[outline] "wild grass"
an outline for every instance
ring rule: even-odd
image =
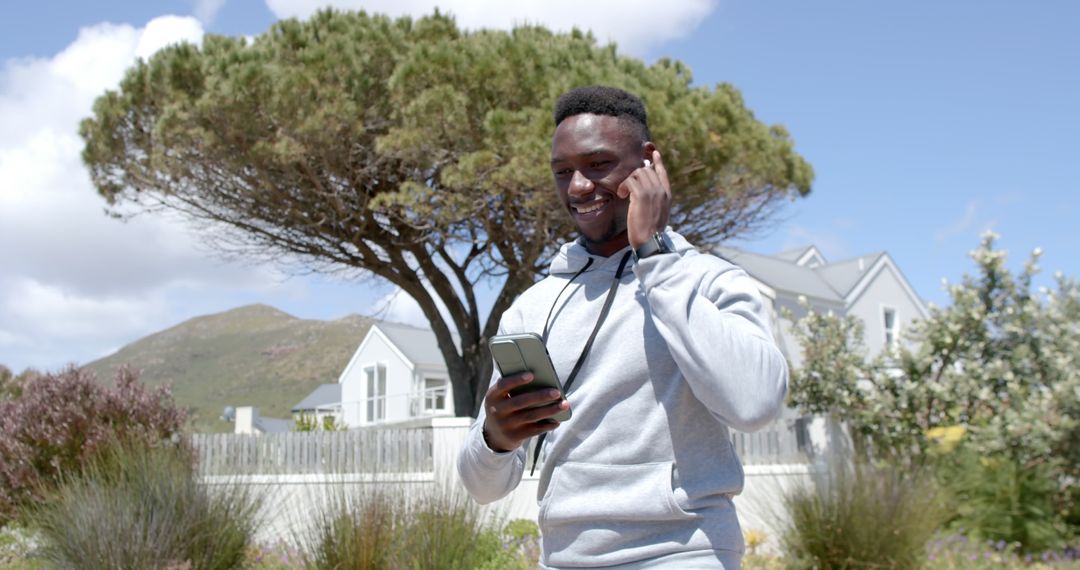
[[[304,567],[320,570],[345,568],[367,570],[400,569],[417,570],[508,570],[533,568],[536,562],[535,534],[517,524],[502,528],[500,517],[487,515],[459,489],[438,485],[419,491],[391,493],[371,485],[361,485],[345,492],[346,486],[338,486],[323,501],[315,501],[315,523],[293,538],[298,545]]]
[[[237,568],[242,565],[259,523],[260,499],[247,487],[239,485],[203,485],[197,479],[189,451],[171,446],[147,449],[118,448],[103,455],[78,476],[66,479],[54,494],[30,512],[29,519],[42,540],[40,556],[58,568],[77,568],[90,570],[119,568],[212,570]]]
[[[780,539],[787,556],[789,565],[798,568],[841,569],[879,569],[904,570],[924,567],[926,562],[926,546],[948,515],[942,496],[930,474],[918,469],[897,469],[885,466],[858,463],[850,467],[837,463],[813,476],[813,483],[788,492],[784,500],[790,519]]]

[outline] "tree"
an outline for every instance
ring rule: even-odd
[[[971,256],[977,267],[976,275],[965,275],[961,283],[949,286],[950,306],[931,309],[929,318],[912,326],[911,346],[867,362],[861,341],[861,323],[853,317],[809,313],[794,328],[802,346],[804,365],[792,374],[791,399],[805,411],[836,415],[878,456],[912,458],[935,448],[935,439],[956,437],[979,464],[1004,472],[1008,466],[1017,479],[1028,473],[1048,474],[1057,521],[1079,517],[1075,484],[1080,475],[1080,283],[1072,278],[1056,274],[1056,289],[1032,290],[1041,251],[1036,249],[1022,271],[1015,275],[1005,267],[1006,253],[993,247],[996,236],[988,233]]]
[[[321,271],[384,278],[414,298],[430,322],[447,365],[458,415],[475,415],[492,371],[485,340],[496,333],[501,313],[543,272],[557,245],[573,234],[572,223],[556,199],[548,163],[554,99],[568,88],[597,82],[620,86],[641,95],[650,109],[653,132],[678,189],[670,223],[697,243],[711,243],[760,228],[786,200],[809,193],[813,174],[784,129],[757,122],[733,86],[693,87],[690,71],[680,62],[664,59],[651,66],[618,54],[614,46],[601,47],[586,33],[555,34],[540,27],[521,27],[509,32],[461,32],[445,14],[410,20],[324,10],[306,21],[284,20],[253,40],[207,35],[201,47],[185,44],[169,47],[128,70],[118,89],[97,99],[93,116],[82,123],[83,155],[97,189],[117,215],[163,210],[178,212],[200,227],[219,251]],[[474,288],[485,279],[498,290],[485,319]]]

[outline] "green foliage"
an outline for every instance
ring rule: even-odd
[[[795,488],[786,494],[784,501],[790,519],[780,539],[794,566],[821,569],[908,569],[921,568],[925,558],[925,546],[945,519],[946,512],[932,476],[917,470],[856,463],[853,468],[834,464],[827,471],[814,473],[812,485]]]
[[[331,415],[326,415],[322,417],[321,426],[322,431],[332,432],[335,431],[344,431],[349,428],[335,416]]]
[[[188,568],[192,570],[231,569],[242,565],[257,526],[260,502],[247,485],[208,485],[201,482],[195,472],[190,452],[181,448],[159,447],[154,449],[115,448],[100,456],[81,475],[68,477],[49,500],[35,507],[30,518],[35,528],[39,529],[44,542],[43,557],[59,567],[110,570],[116,568]]]
[[[314,527],[306,533],[296,537],[296,542],[301,545],[300,557],[306,568],[317,570],[334,570],[342,568],[353,568],[359,570],[378,570],[394,568],[396,532],[401,522],[403,502],[384,492],[366,487],[358,492],[348,494],[344,491],[332,492],[322,501],[315,504],[312,512],[315,519]]]
[[[318,415],[306,412],[302,412],[295,415],[294,426],[294,431],[303,432],[326,431],[326,432],[341,431],[348,430],[347,426],[340,421],[333,415],[325,415],[319,418]]]
[[[543,271],[554,250],[574,232],[572,221],[556,198],[548,165],[554,100],[570,87],[603,82],[638,93],[649,107],[651,128],[676,188],[671,223],[693,241],[709,244],[762,227],[779,206],[810,191],[813,174],[784,128],[759,123],[732,86],[695,87],[686,65],[664,58],[648,66],[578,31],[560,35],[532,25],[508,31],[460,31],[452,18],[439,14],[418,19],[323,11],[305,21],[283,20],[252,41],[207,34],[201,47],[185,44],[166,48],[130,69],[117,89],[99,97],[80,131],[86,145],[82,154],[98,192],[125,211],[172,209],[196,223],[217,229],[203,234],[225,251],[290,263],[301,260],[305,269],[377,276],[398,286],[417,301],[431,323],[447,363],[458,415],[472,414],[490,378],[491,362],[482,341],[495,334],[502,311]],[[474,287],[482,280],[493,281],[497,294],[491,311],[475,302]],[[440,302],[450,318],[440,316]]]
[[[1046,463],[1024,468],[1001,456],[985,457],[963,448],[939,460],[940,478],[951,495],[956,514],[950,524],[951,528],[972,538],[1021,545],[1025,552],[1040,552],[1065,547],[1068,536],[1067,526],[1055,510],[1055,500],[1058,490],[1053,471]]]
[[[300,432],[312,432],[317,431],[319,427],[319,423],[315,414],[303,412],[295,416],[293,431]]]
[[[419,570],[524,570],[534,567],[538,556],[538,532],[533,522],[531,528],[518,521],[500,531],[496,524],[486,521],[478,505],[460,491],[449,488],[438,488],[410,496],[396,496],[368,487],[350,493],[338,492],[317,503],[315,511],[316,523],[308,533],[296,537],[305,567],[321,569],[354,568],[373,570],[389,568]]]
[[[960,447],[997,462],[1004,469],[1041,474],[1053,492],[1052,507],[1037,512],[1013,511],[1010,525],[1040,527],[1035,517],[1023,523],[1014,517],[1047,516],[1049,527],[1060,529],[1069,524],[1066,536],[1076,536],[1077,509],[1075,483],[1080,477],[1080,283],[1058,273],[1055,289],[1031,290],[1041,251],[1036,250],[1022,271],[1014,275],[1005,266],[1005,252],[994,249],[995,236],[989,233],[971,255],[977,266],[976,275],[965,275],[961,283],[949,286],[951,306],[931,309],[931,317],[912,326],[912,345],[860,365],[865,353],[855,337],[859,327],[854,318],[810,314],[794,327],[803,345],[805,366],[792,374],[792,398],[805,410],[839,416],[880,457],[914,458],[935,450],[929,435],[949,428],[963,435]],[[972,514],[970,520],[995,520],[1001,512],[992,510],[984,516]],[[1041,544],[1035,533],[1020,533]]]

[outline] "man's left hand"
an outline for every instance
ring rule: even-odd
[[[670,209],[671,192],[669,179],[659,151],[654,149],[652,157],[653,164],[649,166],[642,166],[631,173],[617,188],[618,198],[631,198],[627,218],[627,234],[630,245],[636,249],[651,239],[655,233],[664,231],[667,226]]]

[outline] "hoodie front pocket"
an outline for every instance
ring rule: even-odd
[[[672,462],[625,465],[613,465],[567,462],[558,466],[553,474],[551,486],[539,516],[544,525],[557,525],[588,521],[668,521],[692,519],[697,517],[683,510],[676,501],[672,486]]]

